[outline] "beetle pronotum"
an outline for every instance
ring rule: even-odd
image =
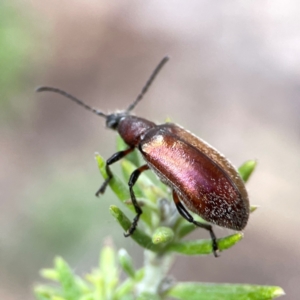
[[[237,171],[225,157],[207,143],[181,127],[173,123],[168,123],[157,125],[154,122],[129,114],[143,97],[156,76],[167,61],[169,57],[164,57],[153,72],[135,101],[124,111],[110,114],[106,114],[89,106],[77,98],[62,90],[51,87],[41,87],[37,89],[38,92],[47,91],[58,93],[68,98],[92,112],[105,118],[107,127],[118,131],[128,148],[112,155],[106,162],[106,169],[108,176],[95,195],[103,194],[113,175],[109,166],[118,161],[137,148],[140,152],[146,163],[131,174],[128,184],[131,198],[136,214],[130,227],[125,235],[126,237],[132,234],[137,226],[142,210],[136,199],[133,188],[141,173],[151,168],[161,180],[172,189],[173,198],[178,211],[183,218],[199,227],[208,230],[211,236],[214,255],[217,256],[218,247],[216,237],[210,224],[195,221],[189,210],[197,214],[210,223],[223,227],[239,231],[245,229],[249,216],[249,202],[247,192],[243,181]]]

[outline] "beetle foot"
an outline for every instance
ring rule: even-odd
[[[99,194],[104,194],[104,193],[109,182],[110,178],[108,178],[108,180],[107,178],[96,193],[95,195],[98,197],[99,197]]]
[[[213,253],[216,258],[220,256],[219,252],[220,253],[217,242],[214,238],[212,241],[212,245]]]
[[[129,229],[124,234],[125,237],[128,237],[133,234],[137,227],[140,215],[141,214],[137,214],[132,223]]]

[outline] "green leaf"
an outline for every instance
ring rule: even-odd
[[[128,200],[131,205],[126,205],[131,211],[135,211],[134,207],[130,201],[131,197],[130,198],[129,188],[119,177],[114,174],[112,179],[110,180],[109,185],[113,191],[122,202],[123,203],[128,204]],[[97,160],[99,169],[104,179],[108,178],[107,177],[106,170],[106,161],[97,153],[95,159]],[[152,211],[149,213],[143,213],[141,218],[144,222],[150,226],[153,222],[152,217]],[[146,204],[144,210],[146,211],[155,209],[157,207],[147,199],[141,199]],[[139,189],[135,187],[134,189],[137,197],[140,198],[144,193]],[[123,160],[122,164],[125,164],[126,166],[130,166],[131,169],[136,169],[129,161]],[[146,176],[142,174],[138,181],[142,180],[142,182],[149,182]]]
[[[109,185],[112,190],[123,203],[128,204],[128,200],[131,205],[126,205],[131,211],[135,211],[134,207],[130,201],[131,197],[130,198],[129,188],[119,177],[114,174],[112,179],[110,180]],[[97,161],[99,169],[105,181],[107,177],[106,168],[106,162],[103,157],[98,154],[97,153],[95,157]],[[149,213],[143,213],[141,218],[144,222],[150,226],[153,223],[152,216],[153,218],[152,211]],[[124,170],[130,175],[135,168],[129,161],[123,160],[122,165],[125,165],[126,167]],[[146,204],[144,210],[148,212],[148,207],[150,211],[156,208],[146,197],[141,200]],[[139,187],[135,187],[134,189],[137,198],[141,198],[144,194]],[[143,173],[137,182],[141,181],[148,184],[150,183],[146,176]],[[131,171],[130,173],[129,168]]]
[[[77,284],[76,279],[68,264],[62,259],[62,258],[58,257],[55,260],[55,269],[57,272],[59,276],[59,282],[61,283],[62,289],[62,296],[66,298],[67,299],[75,299],[79,298],[80,294],[80,290]]]
[[[34,292],[37,298],[37,299],[42,300],[48,300],[52,299],[53,295],[55,295],[57,294],[57,290],[52,287],[48,286],[40,285],[36,287],[35,286]]]
[[[118,282],[118,273],[116,261],[116,255],[112,245],[112,241],[108,239],[106,239],[105,244],[100,254],[100,262],[99,266],[101,275],[102,273],[103,279],[104,299],[111,299],[115,288]]]
[[[134,278],[135,276],[135,270],[134,268],[132,259],[128,253],[124,248],[123,248],[118,251],[118,256],[119,262],[123,270],[129,277]]]
[[[243,285],[231,284],[226,284],[218,285],[220,284],[200,283],[179,283],[173,287],[168,291],[168,295],[173,297],[177,299],[187,300],[270,300],[285,294],[283,290],[279,287],[271,286]]]
[[[256,205],[251,205],[250,208],[250,213],[252,213],[258,209],[260,207]]]
[[[172,229],[168,227],[163,227],[163,226],[157,228],[152,236],[152,242],[155,244],[162,244],[172,241],[174,237],[174,233]]]
[[[121,201],[123,202],[129,199],[130,199],[130,193],[129,195],[128,185],[124,184],[125,183],[114,174],[113,178],[109,181],[109,185],[114,192]],[[107,179],[106,166],[106,162],[103,157],[102,157],[98,154],[96,154],[95,158],[98,164],[98,167],[104,179]]]
[[[200,240],[184,241],[172,243],[167,247],[167,250],[170,251],[186,255],[201,255],[210,254],[213,252],[212,249],[212,243],[211,239],[206,239],[208,240]],[[217,240],[218,246],[220,251],[227,249],[231,247],[235,244],[242,239],[243,235],[242,233],[237,233]]]
[[[146,249],[156,252],[160,250],[161,248],[157,245],[153,244],[152,241],[151,237],[138,228],[137,227],[135,231],[134,232],[130,237],[141,246]],[[119,223],[126,232],[130,227],[131,225],[131,222],[127,216],[116,206],[112,205],[111,207],[110,205],[110,211],[113,216]]]
[[[247,182],[249,178],[255,169],[257,164],[258,163],[254,160],[248,160],[242,165],[238,168],[238,171],[244,182]]]
[[[59,279],[59,275],[57,271],[53,269],[42,269],[40,273],[43,278],[48,279],[54,281],[58,281]]]

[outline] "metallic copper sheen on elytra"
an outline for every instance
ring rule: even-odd
[[[243,182],[239,174],[229,161],[216,150],[205,142],[184,129],[173,123],[168,123],[161,125],[155,125],[154,123],[138,117],[129,116],[123,118],[120,122],[117,130],[127,144],[132,147],[138,147],[148,165],[158,176],[167,185],[176,192],[187,208],[200,216],[205,220],[220,226],[236,230],[241,230],[246,226],[249,216],[249,202],[247,193]]]

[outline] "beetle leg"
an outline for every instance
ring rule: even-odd
[[[118,161],[134,150],[134,148],[130,148],[123,151],[120,151],[112,155],[106,162],[106,172],[108,176],[108,177],[101,186],[96,193],[96,196],[99,196],[99,194],[103,194],[110,180],[112,179],[113,175],[111,171],[109,166],[114,163]]]
[[[133,187],[139,177],[141,173],[149,169],[149,167],[148,165],[144,165],[136,169],[131,175],[128,184],[131,197],[132,205],[133,203],[136,213],[137,213],[133,220],[133,221],[130,227],[124,235],[126,237],[130,236],[135,230],[137,226],[141,213],[142,215],[142,210],[137,201],[133,190]]]
[[[189,222],[201,228],[203,228],[209,231],[211,238],[212,242],[212,246],[213,252],[215,257],[218,257],[218,247],[215,234],[214,233],[211,225],[209,224],[202,223],[194,220],[194,219],[190,213],[187,210],[182,203],[181,203],[177,193],[173,190],[173,199],[175,203],[177,209],[181,216]]]

